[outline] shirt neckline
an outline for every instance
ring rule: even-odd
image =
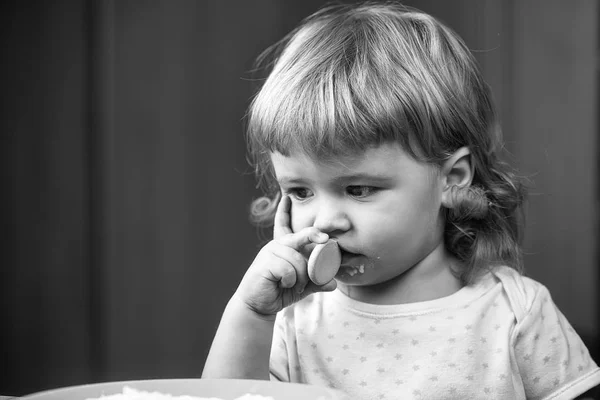
[[[331,298],[343,306],[356,312],[379,316],[393,316],[423,314],[432,313],[451,308],[455,308],[469,304],[480,297],[494,286],[497,280],[491,272],[482,276],[474,283],[463,287],[453,294],[436,299],[421,302],[387,305],[381,305],[363,302],[350,298],[339,289],[331,293]]]

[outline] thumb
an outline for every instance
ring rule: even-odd
[[[323,285],[318,285],[312,282],[309,283],[302,294],[304,297],[309,295],[312,294],[320,292],[330,292],[334,291],[337,287],[337,282],[334,278],[331,281]]]

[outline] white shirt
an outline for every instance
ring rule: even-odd
[[[580,338],[553,302],[547,289],[541,284],[507,267],[499,267],[476,282],[447,297],[424,302],[396,305],[375,305],[355,301],[339,291],[312,295],[280,312],[277,317],[271,354],[271,379],[325,386],[342,390],[355,400],[381,399],[571,399],[600,383],[600,371]]]

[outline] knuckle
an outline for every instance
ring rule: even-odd
[[[296,277],[296,271],[292,265],[288,264],[285,267],[283,274],[284,277],[290,278],[294,278],[295,281]]]
[[[297,280],[297,274],[295,270],[292,266],[288,264],[284,269],[282,273],[281,279],[286,282],[287,282],[291,285],[295,284]]]

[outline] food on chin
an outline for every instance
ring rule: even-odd
[[[361,274],[365,272],[364,265],[360,264],[362,265],[356,266],[342,266],[343,270],[344,273],[350,276],[353,276],[359,273],[361,273]]]
[[[212,397],[201,397],[186,395],[176,396],[155,391],[149,392],[125,386],[121,393],[110,395],[103,395],[97,398],[88,398],[84,400],[223,400],[223,399]],[[253,394],[246,394],[234,400],[275,400],[274,398]]]

